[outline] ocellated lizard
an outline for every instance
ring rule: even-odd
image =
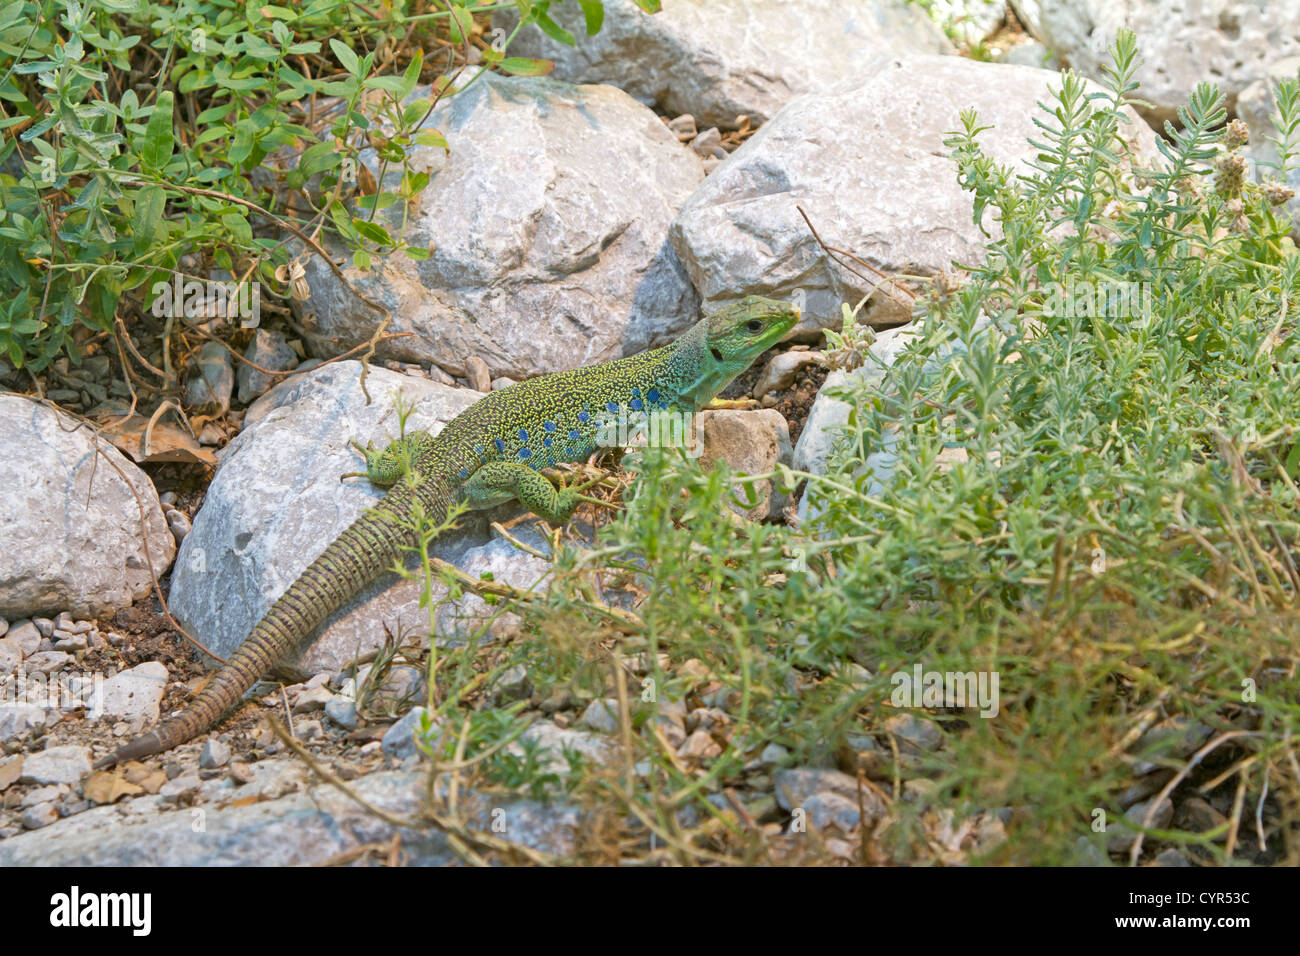
[[[566,522],[583,498],[581,487],[557,489],[540,470],[564,462],[583,462],[596,451],[601,419],[608,414],[661,410],[693,415],[796,324],[799,312],[785,303],[751,295],[706,317],[670,345],[646,353],[589,367],[537,377],[488,394],[433,435],[418,431],[398,439],[381,452],[370,446],[364,449],[369,480],[389,491],[334,540],[274,603],[239,648],[183,711],[97,763],[98,768],[163,752],[205,731],[280,659],[309,638],[328,615],[393,565],[411,543],[410,518],[417,500],[428,520],[441,523],[454,499],[484,509],[515,498],[533,513],[555,524]]]

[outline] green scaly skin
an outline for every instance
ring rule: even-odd
[[[186,709],[97,763],[97,768],[139,759],[170,749],[205,731],[275,664],[307,641],[326,617],[383,572],[390,570],[413,541],[411,518],[417,500],[430,521],[441,522],[456,499],[477,510],[514,499],[545,520],[562,525],[583,499],[581,487],[557,489],[539,470],[563,462],[583,462],[596,451],[601,416],[619,409],[694,414],[794,326],[799,314],[788,304],[751,295],[701,320],[673,344],[657,350],[587,368],[541,376],[489,394],[448,423],[435,437],[420,431],[393,442],[384,451],[364,447],[368,479],[389,491],[382,500],[364,513],[331,544],[276,601],[238,649]]]

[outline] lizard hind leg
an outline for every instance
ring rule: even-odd
[[[523,464],[510,462],[490,462],[476,469],[462,485],[462,494],[467,504],[474,509],[488,508],[515,499],[530,511],[553,524],[563,524],[569,519],[583,498],[571,489],[557,489],[545,476]]]
[[[341,477],[364,477],[377,487],[389,488],[405,475],[411,473],[419,456],[432,440],[432,436],[422,431],[414,431],[390,442],[382,451],[376,448],[372,442],[363,446],[354,439],[348,443],[364,457],[366,470],[347,474]]]

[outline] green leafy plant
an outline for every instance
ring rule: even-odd
[[[1228,123],[1218,91],[1202,85],[1153,151],[1141,151],[1125,104],[1139,63],[1132,34],[1117,37],[1108,85],[1099,90],[1067,72],[1039,117],[1035,158],[1026,171],[998,164],[981,149],[979,117],[967,112],[948,145],[988,236],[988,254],[959,285],[946,279],[919,305],[913,340],[882,375],[850,375],[838,395],[852,407],[823,475],[772,474],[777,482],[807,481],[808,517],[800,529],[738,522],[726,507],[731,477],[663,449],[641,456],[623,511],[590,545],[560,552],[545,606],[530,602],[515,653],[552,687],[591,666],[640,675],[604,688],[639,716],[619,730],[632,747],[625,764],[591,770],[576,793],[617,833],[598,854],[715,862],[827,859],[831,849],[772,801],[772,773],[784,766],[840,767],[860,776],[864,793],[887,804],[887,814],[850,848],[857,862],[1129,862],[1174,847],[1204,863],[1295,863],[1300,780],[1297,776],[1297,507],[1300,262],[1269,188],[1240,176],[1244,130]],[[1000,700],[987,710],[944,702],[918,707],[897,689],[916,666],[932,673],[997,676]],[[692,764],[654,733],[670,707],[722,710],[728,723],[712,732],[719,752]],[[1180,807],[1192,796],[1210,803],[1222,822],[1203,830],[1123,796],[1152,781]],[[601,610],[622,590],[635,598],[631,618]],[[936,744],[913,744],[915,722],[942,729]],[[1283,97],[1282,130],[1295,120]]]
[[[530,22],[555,35],[549,0],[493,3],[451,1],[414,13],[402,5],[375,10],[346,0],[318,0],[296,7],[205,1],[175,5],[147,0],[11,0],[0,11],[0,357],[37,373],[65,351],[77,363],[83,342],[134,333],[153,285],[182,274],[205,279],[213,269],[288,296],[293,277],[286,243],[332,229],[346,241],[359,268],[395,251],[419,259],[429,250],[410,246],[376,219],[376,212],[413,199],[428,183],[428,174],[409,167],[412,146],[449,147],[426,122],[435,105],[476,80],[462,72],[472,61],[501,72],[532,76],[549,72],[550,61],[508,56],[509,40]],[[492,14],[505,8],[519,12],[518,28],[502,41],[489,35]],[[376,184],[361,184],[360,152],[374,148],[382,172]],[[600,0],[581,0],[589,33],[599,29],[604,14]],[[386,185],[383,173],[395,166],[403,172],[395,185]],[[428,96],[411,99],[420,81],[431,81]],[[177,348],[167,329],[157,346]]]

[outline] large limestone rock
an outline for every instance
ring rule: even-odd
[[[672,135],[652,112],[612,86],[575,86],[552,80],[488,75],[438,108],[427,122],[447,136],[451,152],[419,146],[412,155],[413,167],[430,172],[431,182],[410,210],[405,236],[412,245],[434,249],[430,259],[418,263],[397,252],[366,273],[347,265],[343,271],[358,290],[392,310],[391,332],[414,334],[382,345],[381,356],[434,363],[461,376],[471,355],[484,359],[492,375],[516,379],[600,362],[636,352],[688,326],[697,315],[698,299],[666,238],[670,221],[704,175],[700,159]],[[351,294],[315,255],[306,270],[312,294],[303,306],[315,315],[319,335],[339,340],[322,347],[331,354],[369,339],[382,317]],[[403,212],[396,205],[386,212],[390,230],[397,232]],[[377,177],[379,166],[362,155]]]
[[[670,114],[693,113],[700,129],[713,125],[728,127],[742,114],[762,123],[798,94],[823,89],[858,74],[872,58],[902,53],[951,53],[951,43],[919,7],[903,0],[762,0],[664,0],[662,11],[648,16],[630,0],[606,0],[603,27],[595,36],[587,36],[580,7],[568,3],[552,8],[551,15],[576,38],[573,48],[549,38],[534,26],[524,28],[511,46],[511,53],[548,58],[555,62],[554,76],[577,83],[609,83]],[[500,15],[502,24],[513,26],[518,17],[513,12]]]
[[[320,367],[280,385],[261,400],[271,406],[224,450],[221,464],[178,557],[170,599],[172,612],[199,640],[225,658],[245,639],[253,625],[326,546],[384,493],[363,479],[339,480],[340,475],[363,468],[358,455],[347,445],[350,438],[382,444],[399,433],[393,395],[399,392],[413,408],[407,427],[435,432],[482,395],[372,367],[366,382],[373,401],[368,406],[361,391],[359,362],[339,362]],[[391,574],[372,585],[328,620],[316,640],[288,664],[301,675],[338,670],[354,657],[382,645],[386,630],[407,637],[429,634],[429,612],[419,607],[420,584]],[[495,545],[490,563],[498,578],[526,588],[538,578],[538,560],[510,547],[523,566],[511,570],[498,542],[491,543],[481,529],[444,536],[435,546],[435,554],[472,570],[482,563],[478,550]],[[462,607],[456,618],[458,628],[470,629],[473,608]],[[469,516],[462,522],[470,529],[482,524]],[[435,585],[435,599],[444,596],[444,589]]]
[[[396,828],[329,784],[322,784],[275,799],[253,800],[256,782],[236,788],[223,781],[213,781],[216,806],[203,808],[201,816],[192,808],[166,807],[158,797],[141,797],[88,810],[37,831],[0,841],[0,866],[274,866],[311,865],[368,845],[389,842],[399,833],[403,861],[409,865],[449,865],[461,860],[448,845],[445,832],[435,827]],[[508,795],[488,795],[462,788],[459,814],[469,828],[545,854],[564,855],[576,852],[581,815],[574,805],[559,802],[541,803]],[[417,820],[427,792],[427,776],[418,772],[395,771],[370,774],[352,785],[362,799],[401,820]]]
[[[871,283],[830,262],[799,213],[802,206],[825,242],[863,257],[884,273],[935,274],[957,262],[976,263],[984,253],[984,237],[972,218],[972,199],[957,183],[956,168],[943,142],[948,132],[960,128],[960,111],[975,107],[982,124],[994,127],[979,137],[986,151],[998,161],[1025,169],[1036,152],[1026,138],[1042,136],[1033,123],[1037,106],[1060,81],[1056,73],[1030,67],[981,63],[955,57],[916,56],[895,58],[869,74],[824,93],[809,94],[793,101],[710,175],[682,209],[671,229],[673,243],[709,310],[748,293],[801,300],[804,312],[800,332],[839,324],[841,302],[854,303],[873,290]],[[896,324],[910,317],[907,305],[878,292],[864,312],[868,324]],[[1154,134],[1132,111],[1125,135],[1154,156]],[[984,226],[992,232],[998,227],[988,214]]]
[[[107,442],[94,440],[90,427],[47,406],[18,395],[0,393],[0,527],[4,528],[4,547],[0,549],[0,617],[13,619],[67,610],[80,619],[109,614],[148,594],[153,587],[149,564],[159,576],[169,567],[176,550],[154,487],[146,475]]]
[[[1198,82],[1216,82],[1231,106],[1244,87],[1265,76],[1269,65],[1278,59],[1300,53],[1300,0],[1193,0],[1040,0],[1036,5],[1022,2],[1016,5],[1030,20],[1030,29],[1056,51],[1067,64],[1094,78],[1102,78],[1102,67],[1110,63],[1108,49],[1122,27],[1134,30],[1145,64],[1136,77],[1141,84],[1137,95],[1154,103],[1153,119],[1174,120],[1177,107],[1185,104]]]
[[[853,415],[853,406],[831,394],[845,386],[863,384],[869,390],[882,394],[888,371],[908,348],[916,343],[922,332],[915,322],[878,333],[869,349],[870,357],[859,367],[848,371],[836,369],[828,375],[814,402],[793,452],[793,468],[816,475],[826,475],[836,445]],[[855,479],[868,478],[858,486],[873,497],[883,494],[892,481],[898,458],[896,452],[898,440],[896,428],[890,428],[884,433],[880,447],[873,448],[855,474]],[[807,521],[822,513],[821,496],[826,493],[814,483],[809,483],[798,503],[797,512],[799,521]],[[927,374],[938,371],[941,364],[963,348],[960,342],[953,341],[941,346],[923,367]],[[990,335],[990,322],[981,315],[973,329],[979,336]]]

